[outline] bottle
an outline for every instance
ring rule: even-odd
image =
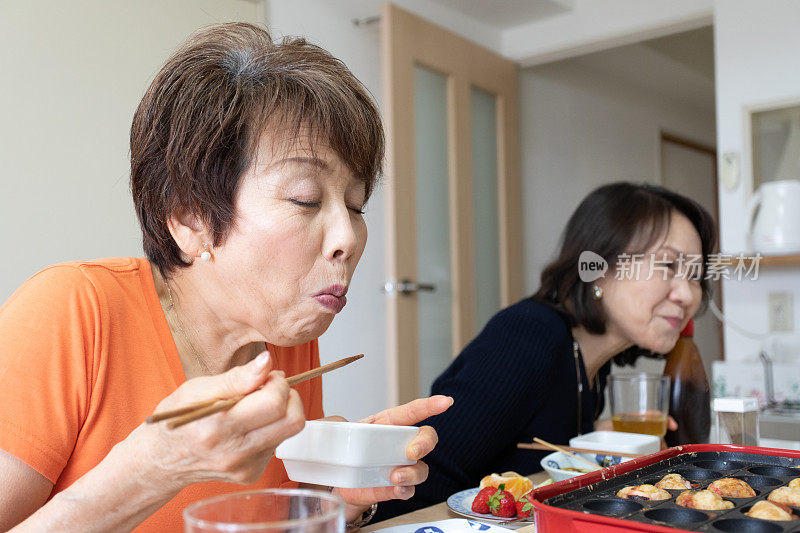
[[[710,387],[698,349],[693,340],[694,328],[693,320],[690,320],[680,336],[675,346],[667,356],[664,374],[671,377],[670,413],[678,425],[677,431],[668,431],[665,437],[666,443],[670,446],[685,444],[704,443],[708,441],[711,422]]]
[[[714,410],[716,414],[716,433],[719,439],[715,442],[749,446],[758,446],[759,440],[759,429],[758,422],[759,406],[757,398],[751,397],[714,398]]]

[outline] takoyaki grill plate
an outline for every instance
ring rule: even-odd
[[[792,479],[800,477],[800,451],[715,444],[700,444],[676,447],[537,489],[534,493],[533,504],[538,532],[582,531],[596,533],[631,531],[671,532],[680,531],[763,533],[800,533],[800,520],[782,522],[752,518],[743,514],[756,502],[766,499],[772,490],[788,484]],[[663,501],[648,501],[624,499],[616,496],[617,491],[628,485],[653,484],[669,473],[679,473],[693,483],[693,489],[703,489],[716,479],[730,477],[743,479],[754,488],[756,496],[748,498],[722,498],[735,504],[733,509],[712,511],[685,508],[677,505],[674,500],[681,490],[670,490],[671,498]],[[793,514],[800,516],[800,508],[793,508]]]

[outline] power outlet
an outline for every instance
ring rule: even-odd
[[[768,294],[769,316],[769,326],[771,332],[790,332],[794,330],[793,297],[792,292],[771,292]]]

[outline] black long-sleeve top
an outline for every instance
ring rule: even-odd
[[[580,379],[576,374],[572,333],[565,320],[551,307],[528,298],[499,312],[432,385],[432,394],[450,395],[455,403],[443,414],[428,419],[418,424],[434,426],[439,436],[438,446],[424,460],[431,468],[427,481],[417,486],[415,496],[407,501],[394,500],[380,503],[374,522],[446,500],[453,493],[478,485],[482,477],[494,472],[514,471],[527,475],[541,470],[540,459],[549,453],[518,449],[515,444],[539,437],[553,443],[565,444],[578,434],[578,378],[583,384],[581,433],[592,431],[595,418],[602,409],[602,397],[610,363],[601,368],[596,384],[590,387],[582,360],[579,356]]]

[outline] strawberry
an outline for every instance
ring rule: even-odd
[[[505,486],[504,484],[500,484],[497,490],[487,501],[491,514],[498,517],[509,518],[515,516],[516,512],[516,503],[513,495],[509,492],[504,490]]]
[[[528,499],[529,493],[522,496],[516,503],[516,509],[517,517],[523,518],[524,517],[530,517],[533,509],[532,502]]]
[[[485,487],[478,492],[473,501],[471,508],[473,512],[484,514],[488,514],[490,511],[488,504],[488,499],[498,490],[494,487]]]

